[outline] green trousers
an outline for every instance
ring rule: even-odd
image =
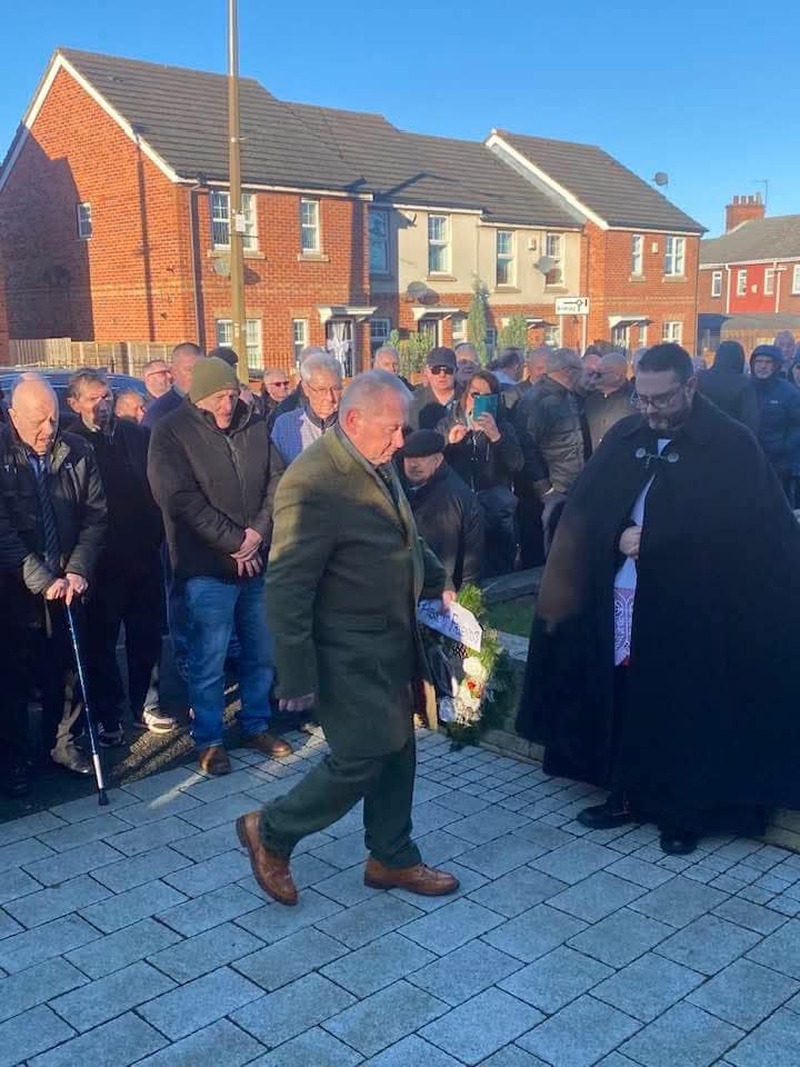
[[[370,855],[390,867],[408,867],[420,863],[420,853],[411,839],[412,824],[411,813],[416,763],[415,742],[413,734],[403,748],[395,752],[368,758],[343,758],[331,752],[287,794],[264,806],[260,818],[260,832],[264,847],[287,858],[303,837],[326,828],[342,817],[363,798],[364,808],[365,843]]]

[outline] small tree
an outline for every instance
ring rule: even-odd
[[[483,282],[477,276],[473,285],[473,292],[468,313],[467,328],[467,340],[474,345],[481,365],[487,365],[487,349],[486,344],[487,322],[488,292]]]
[[[400,372],[404,377],[409,377],[420,372],[425,364],[426,356],[433,346],[430,334],[424,331],[410,334],[408,338],[399,341],[396,346],[400,354],[399,365]]]
[[[524,354],[528,346],[528,326],[526,318],[521,314],[517,313],[510,318],[505,326],[501,328],[498,339],[501,348],[518,348]]]

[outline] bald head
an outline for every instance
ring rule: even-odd
[[[52,447],[58,428],[59,411],[56,395],[51,385],[42,377],[32,374],[24,374],[12,389],[9,417],[21,441],[36,454],[42,456],[46,455]]]
[[[619,389],[625,384],[628,374],[628,361],[623,352],[613,351],[604,355],[601,359],[599,369],[599,389],[606,395]]]

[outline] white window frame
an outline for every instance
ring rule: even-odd
[[[644,236],[641,234],[633,234],[631,240],[631,276],[636,277],[641,277],[644,272]]]
[[[496,230],[496,287],[513,287],[516,283],[516,236],[513,230]],[[507,238],[507,248],[501,252],[501,236],[504,244]],[[504,276],[501,280],[501,272]]]
[[[487,352],[490,356],[494,354],[498,344],[498,331],[496,327],[486,327],[485,342]]]
[[[555,261],[556,265],[545,276],[545,286],[559,288],[565,285],[564,258],[565,239],[563,234],[547,232],[545,236],[545,256]]]
[[[308,345],[308,320],[302,319],[292,319],[292,340],[295,366],[299,366],[300,358],[303,351]]]
[[[432,214],[428,216],[428,274],[432,276],[441,275],[449,275],[451,271],[451,224],[450,215]],[[433,236],[434,223],[442,223],[441,232],[438,236]],[[441,255],[441,261],[434,267],[434,258]]]
[[[212,244],[215,249],[230,249],[230,193],[225,190],[212,190],[209,200],[209,207],[212,235]],[[258,231],[255,193],[242,193],[242,212],[245,222],[245,231],[242,236],[244,251],[258,251]]]
[[[648,345],[648,334],[649,324],[645,323],[639,325],[639,347],[646,348]]]
[[[391,275],[390,241],[390,224],[389,211],[381,208],[369,207],[368,212],[369,261],[369,271],[371,276],[381,276],[385,277]],[[384,262],[383,266],[377,265],[373,256],[374,244],[374,238],[372,226],[372,221],[379,216],[383,219],[384,232],[380,240],[382,247]]]
[[[262,319],[246,319],[246,357],[248,370],[261,373],[263,368]],[[215,324],[216,343],[220,345],[231,346],[233,338],[232,319],[216,319]]]
[[[665,239],[664,268],[664,275],[668,277],[683,277],[685,273],[685,238],[671,235],[667,235]]]
[[[387,317],[372,317],[370,320],[370,343],[371,353],[374,355],[378,348],[388,343],[392,326],[391,319]]]
[[[671,343],[682,344],[683,322],[676,320],[665,321],[662,325],[662,341]]]
[[[737,296],[743,296],[747,295],[747,287],[748,283],[747,274],[747,269],[739,269],[737,272],[736,292]]]
[[[76,205],[76,213],[77,235],[80,240],[87,240],[91,238],[93,233],[93,229],[92,210],[90,202],[81,202]]]
[[[791,291],[792,295],[796,295],[800,294],[800,263],[794,265],[793,270],[792,284]]]
[[[768,295],[773,296],[775,293],[775,283],[777,272],[775,268],[765,268],[764,275],[764,286],[763,291],[764,295]]]
[[[711,298],[720,298],[722,295],[723,273],[721,270],[716,270],[712,272],[711,281]]]
[[[301,255],[312,255],[319,254],[321,250],[320,201],[313,198],[301,198],[300,205]],[[306,212],[310,217],[306,218]]]
[[[460,313],[452,314],[451,321],[451,333],[454,346],[460,343],[467,341],[467,316]]]
[[[543,344],[554,347],[561,347],[561,330],[559,325],[550,325],[544,327]]]

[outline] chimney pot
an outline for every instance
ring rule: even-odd
[[[755,194],[748,194],[734,195],[730,204],[726,205],[725,232],[728,233],[742,224],[754,220],[759,220],[765,218],[765,209],[760,192]]]

